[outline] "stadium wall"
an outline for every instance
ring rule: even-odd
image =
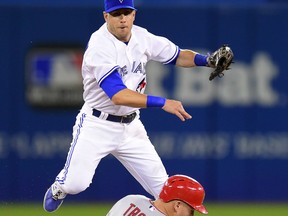
[[[218,79],[212,82],[208,80],[210,68],[183,69],[165,66],[155,63],[148,64],[148,92],[182,100],[187,110],[193,115],[193,120],[182,123],[176,117],[157,109],[142,110],[141,117],[154,144],[162,158],[169,174],[183,173],[194,177],[205,185],[208,200],[219,201],[287,201],[288,179],[287,165],[288,161],[288,139],[287,114],[288,102],[287,45],[288,31],[286,27],[288,18],[288,7],[283,5],[238,7],[214,6],[209,7],[197,6],[181,8],[144,7],[137,12],[136,24],[143,26],[155,34],[166,36],[182,48],[190,48],[204,53],[213,51],[226,42],[233,48],[235,55],[235,63],[222,80]],[[0,41],[1,45],[0,60],[1,83],[0,88],[0,165],[0,201],[18,201],[41,200],[44,193],[64,164],[71,139],[72,128],[77,113],[81,106],[82,101],[81,94],[69,91],[76,89],[81,57],[78,53],[84,50],[91,33],[103,24],[102,7],[82,7],[0,6]],[[108,157],[101,162],[91,187],[71,200],[115,200],[129,193],[146,193],[115,159]],[[74,74],[66,82],[57,74],[61,72]],[[68,98],[64,105],[56,95]],[[45,70],[44,76],[38,69]],[[58,76],[53,82],[52,75]],[[62,84],[67,89],[61,89]],[[75,84],[71,87],[68,82]]]

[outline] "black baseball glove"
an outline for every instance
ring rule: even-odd
[[[228,45],[224,45],[210,55],[208,57],[208,67],[215,68],[215,69],[210,75],[209,80],[212,81],[216,76],[220,77],[220,78],[224,76],[224,70],[228,70],[230,69],[229,67],[231,63],[233,63],[234,54],[233,53],[231,49]]]

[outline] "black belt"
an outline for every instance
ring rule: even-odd
[[[108,114],[107,118],[106,119],[106,120],[114,122],[127,123],[131,123],[135,118],[137,114],[136,113],[135,111],[134,113],[127,115],[123,116],[119,116]],[[101,111],[94,109],[93,110],[93,115],[97,117],[99,117],[101,115]]]

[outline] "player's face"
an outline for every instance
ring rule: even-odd
[[[127,9],[118,9],[120,10],[116,10],[109,13],[104,13],[104,18],[107,24],[109,32],[114,35],[117,39],[124,42],[128,42],[130,40],[131,34],[132,25],[133,25],[135,18],[136,11],[135,10]]]

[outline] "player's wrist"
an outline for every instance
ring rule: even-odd
[[[208,64],[208,56],[206,55],[199,54],[197,53],[194,58],[194,62],[196,66],[207,66]]]
[[[165,104],[166,100],[167,99],[159,96],[157,96],[147,95],[147,99],[146,106],[149,107],[155,107],[162,108]]]

